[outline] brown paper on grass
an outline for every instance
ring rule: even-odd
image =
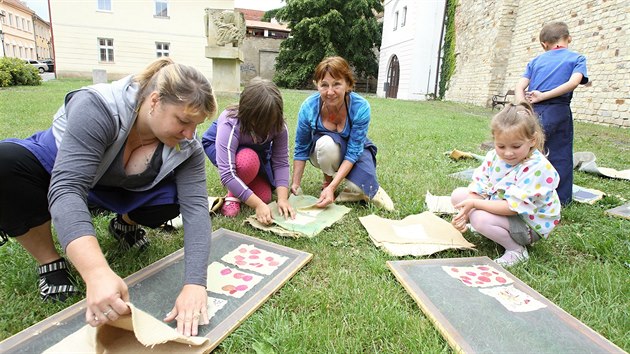
[[[139,309],[128,303],[131,314],[123,316],[117,320],[95,328],[88,324],[48,349],[43,353],[99,353],[206,353],[210,352],[210,346],[209,339],[204,337],[188,337],[180,334],[175,330],[160,320]]]
[[[596,157],[594,153],[590,152],[575,152],[573,155],[573,169],[593,174],[605,176],[611,178],[623,179],[630,180],[630,169],[626,170],[619,171],[611,168],[602,167],[598,167],[596,163]]]
[[[456,161],[462,159],[475,159],[483,162],[484,156],[478,155],[470,152],[466,152],[455,149],[450,152],[445,153],[451,158]]]
[[[377,247],[383,248],[386,252],[394,256],[403,256],[407,255],[418,256],[424,256],[448,249],[474,249],[475,245],[469,242],[448,222],[429,212],[407,216],[402,220],[391,220],[372,215],[358,218]]]
[[[451,202],[451,196],[436,196],[432,195],[428,190],[425,196],[425,204],[428,210],[433,213],[440,214],[457,214],[457,210],[454,207]]]

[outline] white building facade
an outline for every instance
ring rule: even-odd
[[[377,96],[410,100],[423,100],[437,96],[440,65],[440,57],[445,7],[445,0],[385,0],[384,5],[383,28],[382,41],[380,51]]]
[[[0,0],[0,18],[2,35],[0,36],[3,48],[2,56],[24,59],[37,59],[36,43],[35,42],[33,20],[34,12],[18,0]]]
[[[207,44],[204,25],[205,8],[210,7],[208,1],[188,0],[171,1],[167,0],[148,0],[138,1],[116,0],[98,0],[94,1],[50,1],[51,22],[57,75],[61,77],[91,77],[94,69],[106,70],[108,80],[114,80],[132,73],[137,73],[153,60],[162,56],[168,56],[179,63],[194,66],[200,70],[211,80],[212,74],[212,60],[205,57],[205,48]]]

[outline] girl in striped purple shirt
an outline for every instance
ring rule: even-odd
[[[257,221],[269,225],[272,221],[272,212],[267,204],[272,200],[272,190],[276,189],[278,211],[281,216],[294,218],[295,212],[288,202],[289,188],[289,169],[288,132],[283,113],[283,101],[280,91],[273,82],[258,77],[251,80],[241,93],[239,104],[227,107],[204,134],[202,140],[205,151],[210,160],[218,169],[222,184],[229,190],[221,211],[224,216],[234,217],[240,213],[241,201],[255,210]]]

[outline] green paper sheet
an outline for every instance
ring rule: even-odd
[[[324,208],[319,208],[315,206],[317,198],[312,196],[304,195],[296,196],[292,194],[289,198],[289,202],[296,211],[296,219],[286,219],[278,213],[277,203],[275,202],[268,204],[272,211],[272,215],[274,220],[272,225],[264,225],[257,221],[255,215],[250,216],[244,221],[255,228],[275,233],[281,236],[292,237],[296,238],[301,237],[313,237],[342,218],[346,214],[352,209],[341,205],[331,204]]]

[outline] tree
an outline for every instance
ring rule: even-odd
[[[271,22],[272,18],[277,18],[277,15],[276,15],[279,10],[280,9],[274,9],[266,11],[261,19],[261,21],[266,22]]]
[[[383,7],[380,0],[286,0],[286,5],[276,13],[276,17],[282,22],[286,23],[291,30],[291,36],[282,43],[276,64],[276,75],[273,80],[281,87],[296,88],[312,87],[312,74],[317,64],[324,58],[328,56],[338,55],[344,57],[354,69],[358,77],[376,76],[378,71],[378,60],[375,50],[379,48],[381,43],[382,25],[377,21],[376,14],[382,13]]]

